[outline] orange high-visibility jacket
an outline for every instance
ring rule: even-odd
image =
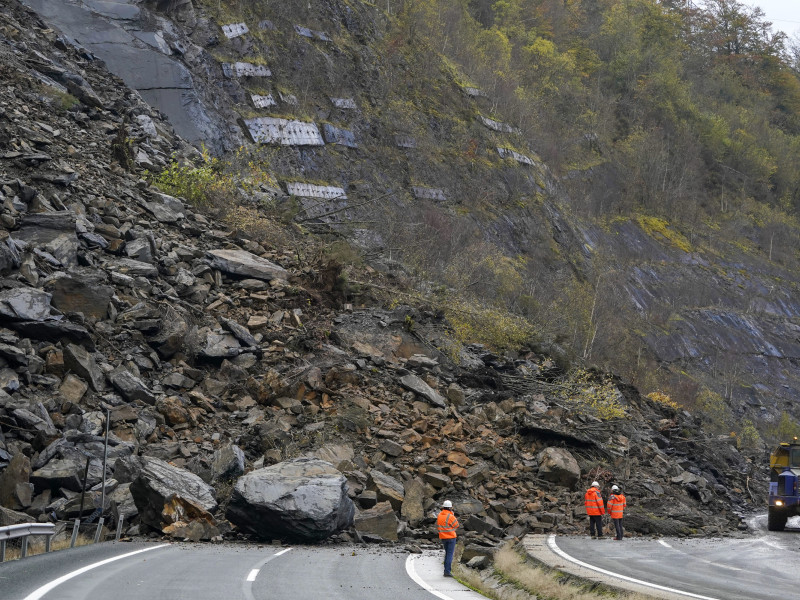
[[[619,519],[623,518],[623,512],[627,505],[625,496],[621,493],[617,493],[610,496],[608,502],[608,510],[612,519]]]
[[[585,497],[585,506],[587,514],[591,516],[604,515],[605,513],[604,503],[601,495],[599,489],[592,487],[587,490]]]
[[[452,511],[444,508],[439,514],[437,518],[437,527],[440,540],[441,539],[452,539],[457,537],[456,531],[459,525],[458,521]]]

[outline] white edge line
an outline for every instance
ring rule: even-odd
[[[274,555],[275,557],[280,556],[290,551],[293,548],[288,548],[279,552]]]
[[[100,561],[86,566],[71,572],[52,581],[39,588],[24,598],[23,600],[39,600],[46,594],[61,584],[88,571],[112,562],[145,552],[169,546],[169,544],[161,544],[151,547],[142,549]]]
[[[665,547],[672,549],[672,546],[666,542],[662,540],[658,540],[659,541],[657,542]]]
[[[250,582],[255,581],[260,571],[260,569],[252,569],[248,575],[246,580]]]
[[[548,546],[554,552],[563,558],[585,568],[595,571],[620,579],[640,585],[701,600],[719,600],[719,599],[707,596],[700,595],[656,584],[626,576],[583,562],[569,555],[557,546],[555,540],[555,535],[551,534],[548,539]]]
[[[414,563],[420,555],[408,555],[405,565],[408,576],[424,589],[435,596],[443,600],[453,600],[451,597],[435,590],[426,582],[421,577],[417,572]]]

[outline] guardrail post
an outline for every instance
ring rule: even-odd
[[[53,535],[46,535],[45,552],[48,553],[51,551],[51,541],[53,537]]]
[[[74,548],[77,540],[78,532],[79,534],[80,519],[76,518],[74,522],[70,545],[70,548]]]
[[[23,558],[27,557],[28,545],[28,536],[26,535],[22,537],[21,546],[21,557]]]
[[[0,540],[0,563],[5,561],[6,549],[6,540]]]
[[[120,539],[123,525],[124,515],[120,513],[119,517],[116,532],[115,540],[117,543]]]
[[[96,530],[94,539],[94,543],[98,543],[100,538],[101,532],[104,522],[104,517],[100,517],[98,521],[97,529]]]

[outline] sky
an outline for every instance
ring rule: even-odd
[[[783,31],[792,38],[796,34],[800,34],[800,0],[745,0],[741,3],[751,6],[757,6],[761,7],[765,14],[767,20],[773,22],[773,29],[777,31]]]

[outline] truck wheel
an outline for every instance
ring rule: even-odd
[[[768,512],[768,531],[784,531],[788,517],[788,515],[785,510],[782,510],[775,507],[769,507]]]

